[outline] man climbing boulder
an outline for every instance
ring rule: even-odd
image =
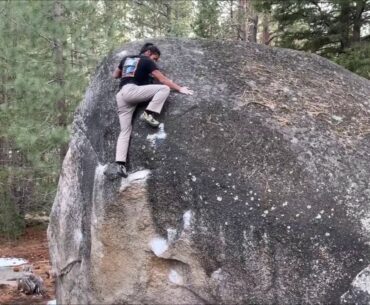
[[[161,111],[171,89],[174,89],[183,94],[192,95],[193,91],[179,85],[167,78],[164,74],[160,72],[156,64],[160,57],[161,53],[157,46],[151,43],[146,43],[141,49],[139,55],[127,56],[123,58],[113,74],[113,78],[120,78],[120,90],[116,96],[120,124],[121,130],[117,141],[116,152],[116,168],[113,173],[116,172],[116,177],[127,177],[126,161],[132,127],[131,123],[133,114],[138,104],[149,101],[148,105],[140,117],[141,120],[153,127],[158,127],[160,123],[157,118]],[[151,84],[152,78],[153,78],[162,84]],[[110,178],[112,175],[112,170],[110,167]]]

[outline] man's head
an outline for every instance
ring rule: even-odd
[[[161,53],[159,49],[152,43],[147,43],[141,48],[140,53],[140,55],[144,55],[149,57],[150,58],[155,61],[158,61],[159,58]]]

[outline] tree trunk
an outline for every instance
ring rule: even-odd
[[[247,33],[248,29],[247,24],[247,10],[246,6],[247,4],[247,0],[239,0],[238,5],[238,40],[246,41],[247,39]]]
[[[230,35],[232,39],[238,40],[238,28],[235,29],[234,16],[234,0],[230,0],[229,12],[230,24],[231,25],[230,30]]]
[[[65,65],[63,57],[63,42],[61,38],[56,34],[53,40],[54,45],[53,49],[54,55],[54,61],[56,68],[56,81],[59,86],[59,90],[63,93],[60,98],[59,96],[56,102],[57,116],[57,125],[63,128],[67,128],[67,110],[65,96],[64,92],[65,88]],[[57,27],[62,27],[63,15],[64,12],[61,0],[54,0],[53,5],[53,19]],[[68,148],[68,143],[62,143],[59,149],[59,153],[60,163],[62,163]]]
[[[170,2],[172,1],[166,1],[165,5],[166,25],[166,33],[169,37],[172,33],[172,20],[171,16],[172,12],[172,5],[174,4]]]
[[[264,13],[262,19],[262,32],[261,43],[265,45],[269,45],[270,43],[270,22],[269,17],[267,13]]]
[[[258,15],[254,14],[250,16],[248,24],[248,41],[257,43],[258,20]]]
[[[361,29],[363,21],[362,19],[362,15],[365,9],[366,4],[366,0],[362,0],[360,1],[356,1],[356,9],[354,17],[353,25],[352,42],[359,42],[361,38]]]
[[[254,10],[252,5],[251,0],[239,0],[238,10],[239,20],[239,33],[238,38],[241,40],[246,41],[257,42],[257,33],[258,17]]]
[[[233,24],[234,18],[234,12],[233,8],[234,2],[233,0],[230,0],[230,9],[229,14],[230,12],[230,18],[231,24]]]
[[[345,1],[344,1],[342,2],[341,2],[339,22],[339,34],[341,38],[340,39],[341,44],[340,49],[342,51],[350,46],[350,35],[351,15],[350,6],[349,2]]]

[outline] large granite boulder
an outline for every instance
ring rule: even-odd
[[[143,42],[130,43],[104,60],[98,68],[84,99],[76,114],[70,147],[64,162],[48,232],[52,263],[56,276],[58,304],[344,304],[369,304],[370,220],[370,82],[316,55],[246,43],[193,40],[162,39],[154,41],[162,51],[160,67],[171,79],[196,91],[193,97],[172,92],[160,119],[165,123],[157,130],[149,127],[135,117],[129,156],[129,178],[111,181],[102,173],[113,160],[119,128],[115,98],[119,81],[111,79],[111,73],[125,54],[137,52]]]

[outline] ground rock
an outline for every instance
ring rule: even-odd
[[[44,291],[44,286],[42,278],[32,272],[27,272],[21,277],[17,279],[17,289],[25,293],[26,294],[42,294]]]
[[[108,180],[103,173],[114,159],[115,145],[119,130],[115,97],[119,83],[111,78],[111,73],[125,54],[136,52],[144,42],[130,43],[106,58],[98,68],[75,117],[72,139],[62,170],[48,230],[51,258],[56,279],[58,304],[338,304],[351,294],[353,304],[365,304],[351,292],[356,276],[369,265],[370,195],[370,82],[316,55],[246,43],[194,40],[164,39],[155,41],[162,52],[160,67],[171,79],[196,91],[193,97],[172,92],[160,118],[164,124],[158,132],[134,117],[132,138],[129,154],[129,176],[125,179]]]

